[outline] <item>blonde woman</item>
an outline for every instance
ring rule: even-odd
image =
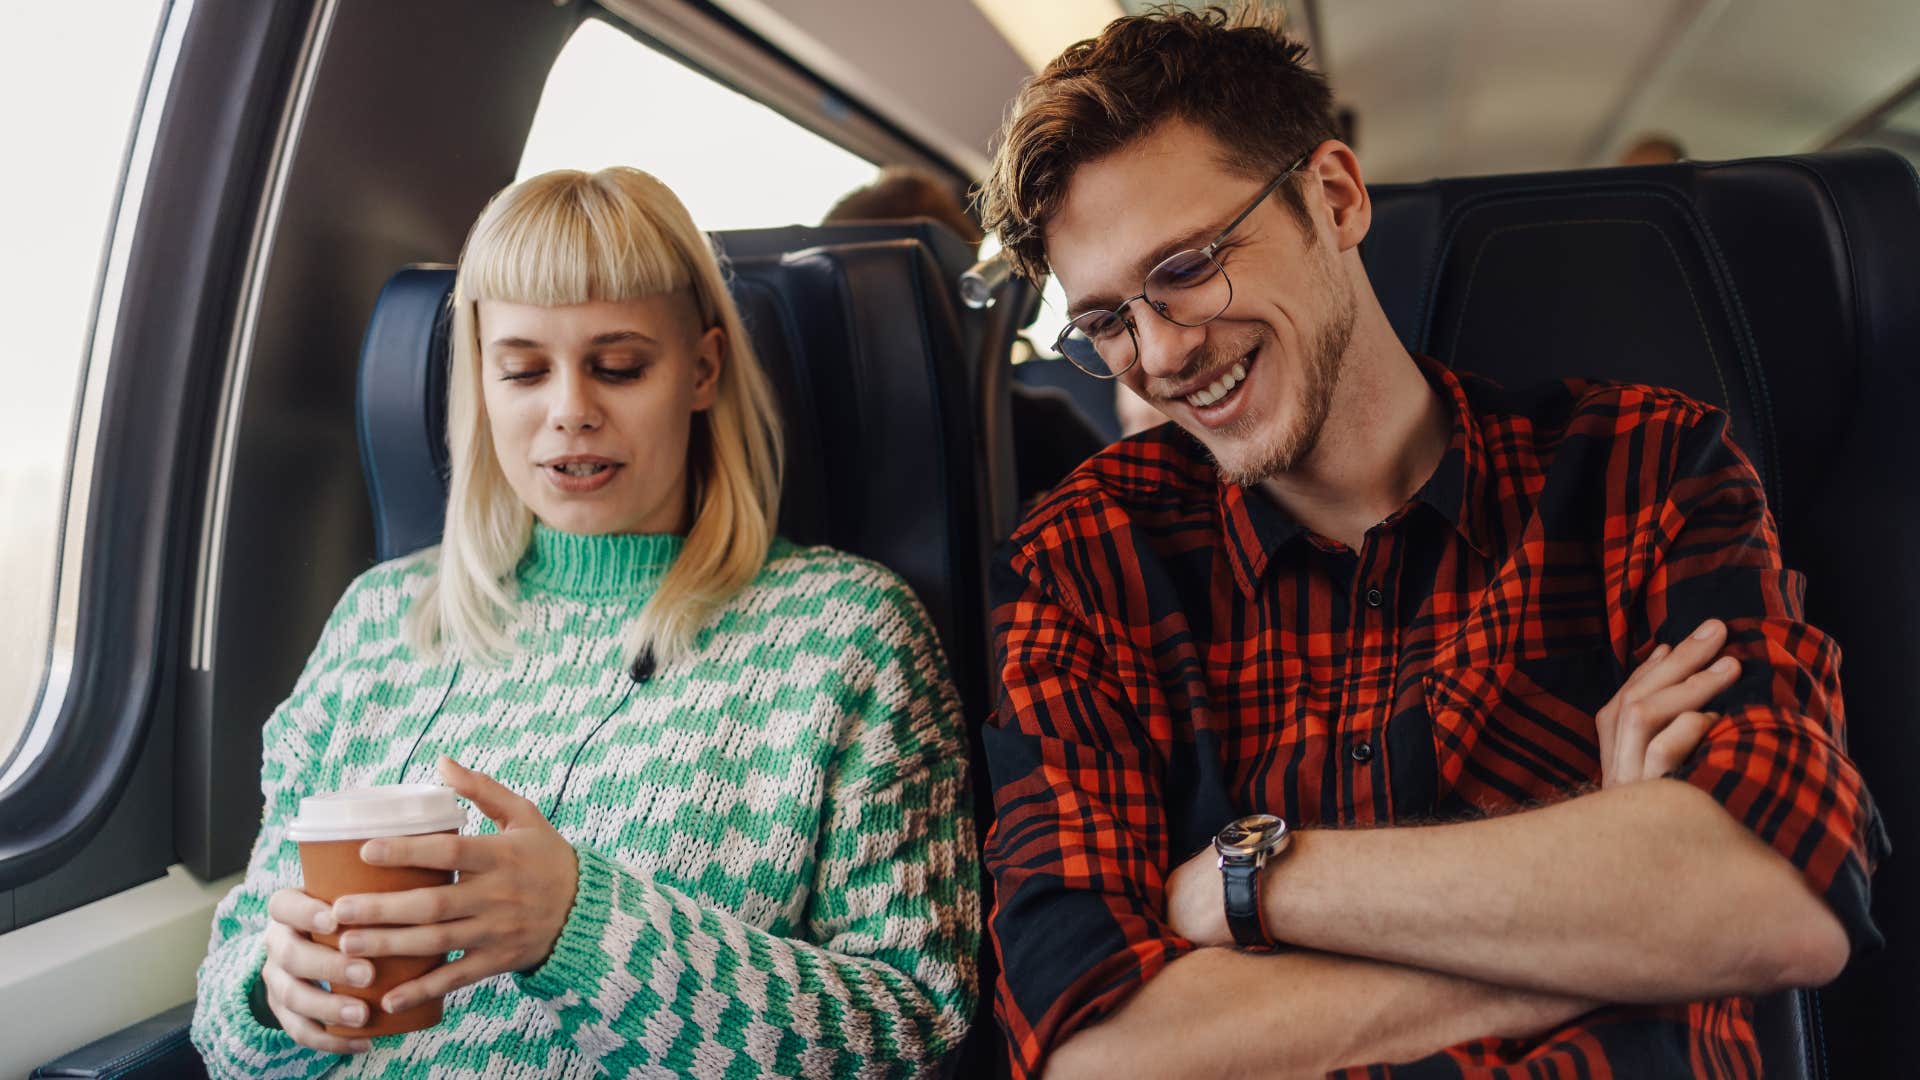
[[[472,230],[456,281],[449,422],[453,469],[443,545],[372,568],[347,590],[290,697],[264,728],[264,819],[245,880],[220,905],[200,981],[193,1039],[215,1075],[872,1076],[930,1073],[963,1036],[975,1002],[976,870],[960,709],[927,617],[904,583],[881,567],[826,548],[799,548],[772,536],[781,461],[773,402],[710,248],[668,188],[634,169],[542,174],[497,195]],[[459,870],[452,886],[324,903],[301,892],[298,854],[285,829],[302,796],[346,787],[433,780],[436,775],[476,807],[463,836],[372,841],[361,852],[371,862]],[[367,982],[367,957],[455,952],[461,957],[385,997],[391,1012],[443,995],[443,1023],[405,1036],[336,1039],[321,1025],[366,1023],[363,1005],[326,987]],[[309,938],[343,930],[339,952]]]

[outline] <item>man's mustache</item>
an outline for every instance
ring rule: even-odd
[[[1174,391],[1182,387],[1193,387],[1202,375],[1207,375],[1209,384],[1225,373],[1236,363],[1265,344],[1271,335],[1264,331],[1255,331],[1233,342],[1210,343],[1201,345],[1192,352],[1178,374],[1165,378],[1153,378],[1144,384],[1143,389],[1150,400],[1179,400]]]

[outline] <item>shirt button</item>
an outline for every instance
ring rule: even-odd
[[[1384,597],[1383,592],[1377,587],[1369,589],[1366,594],[1366,601],[1369,607],[1378,609],[1383,605]]]
[[[1350,751],[1350,755],[1355,762],[1364,764],[1370,761],[1375,753],[1370,743],[1363,741],[1355,744]]]

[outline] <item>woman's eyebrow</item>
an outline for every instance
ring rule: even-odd
[[[657,344],[656,338],[636,330],[626,329],[599,334],[590,339],[589,344],[596,347],[627,342],[635,342],[651,345]],[[544,347],[542,343],[524,337],[510,336],[497,339],[491,345],[497,349],[536,349]]]
[[[620,343],[631,341],[652,345],[657,344],[656,339],[639,331],[630,329],[609,332],[597,335],[591,339],[590,344],[598,346]]]

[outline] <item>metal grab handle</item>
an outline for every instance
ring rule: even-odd
[[[1012,273],[1012,266],[1004,250],[978,262],[960,275],[958,286],[962,300],[969,307],[975,309],[986,309],[995,303],[995,295]]]

